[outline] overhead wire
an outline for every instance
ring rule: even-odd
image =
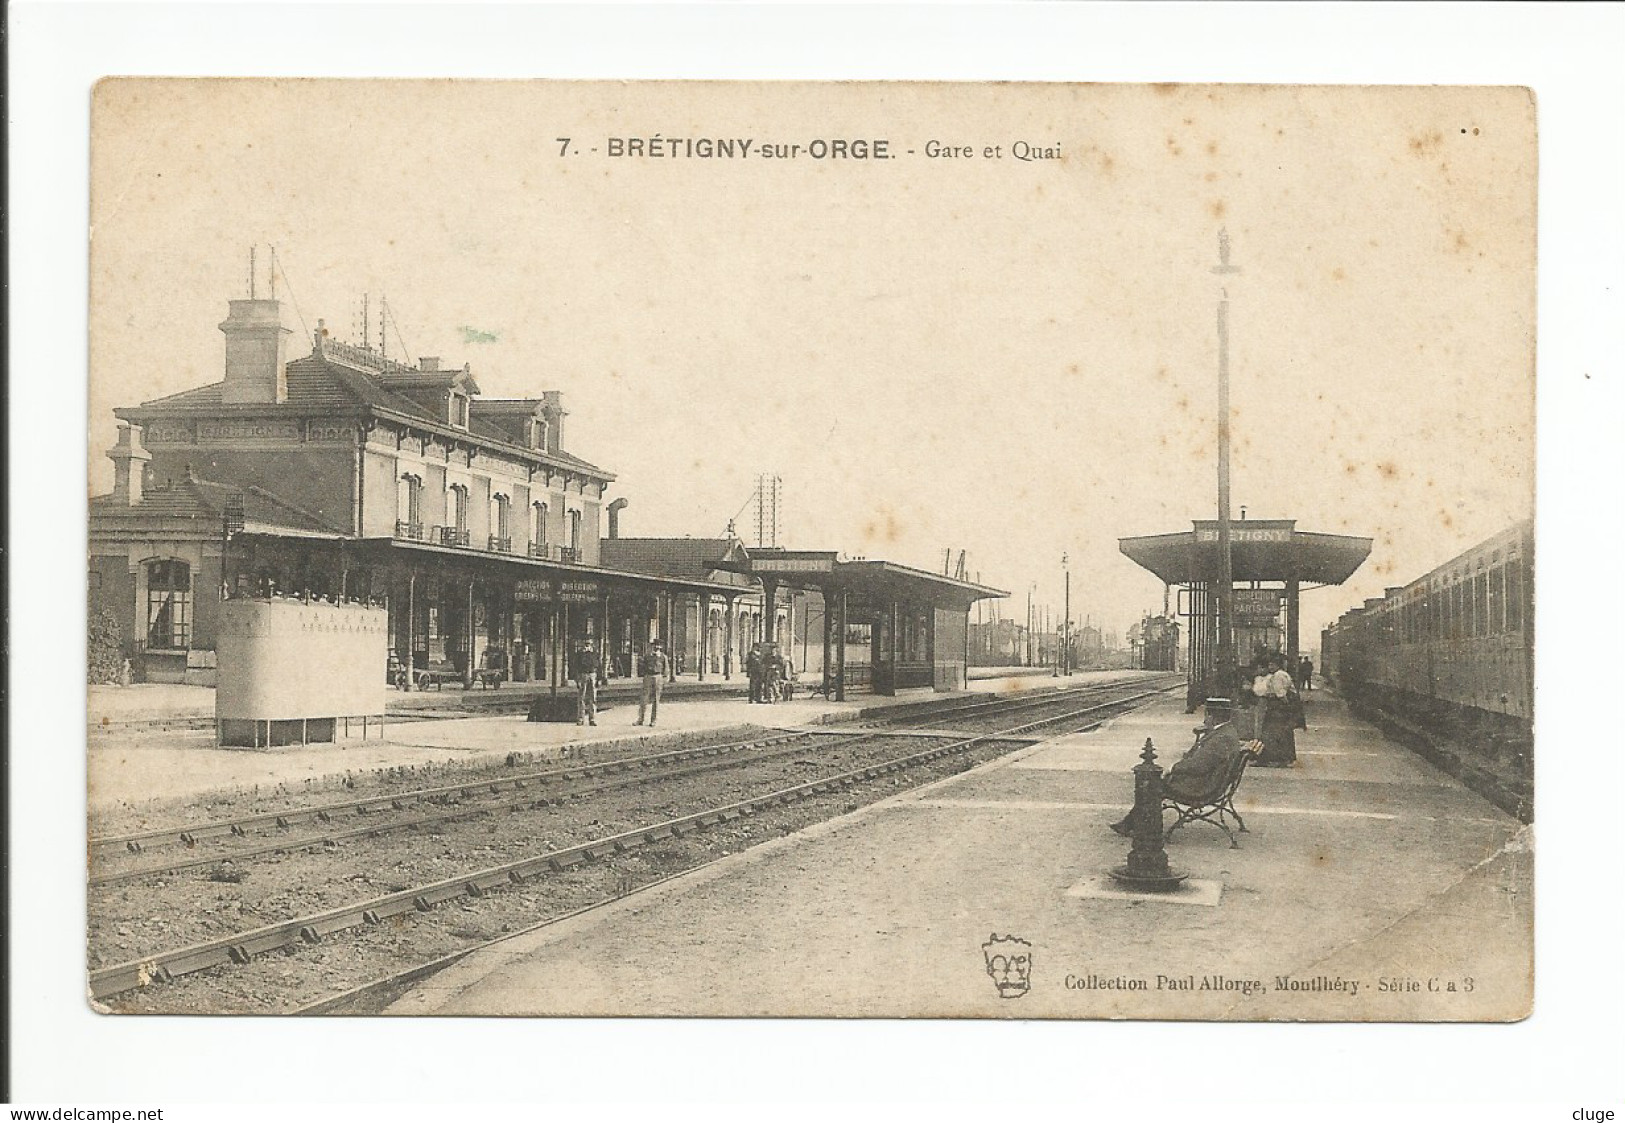
[[[294,305],[307,339],[311,338],[311,332],[304,317],[292,285],[291,279],[281,265],[279,256],[274,245],[270,245],[273,272],[280,272],[288,288],[290,298]]]

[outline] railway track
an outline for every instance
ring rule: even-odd
[[[1133,707],[1167,689],[1166,683],[1142,680],[1129,689],[1120,684],[1095,687],[1025,701],[1025,710],[1061,707],[1061,711],[991,731],[946,740],[876,762],[566,846],[444,878],[180,947],[144,955],[90,973],[91,994],[99,1000],[209,969],[248,964],[272,951],[318,944],[338,933],[396,923],[455,899],[474,900],[662,842],[756,816],[939,761],[992,743],[1031,735],[1044,728],[1064,723],[1095,722]],[[885,737],[882,733],[868,732],[846,739],[852,742]],[[976,706],[979,720],[988,716],[987,705]],[[930,719],[940,724],[944,714]]]
[[[762,760],[762,750],[778,746],[780,752],[791,752],[819,737],[842,737],[836,744],[849,743],[869,734],[842,735],[833,729],[826,733],[802,731],[772,734],[657,753],[466,780],[457,783],[321,803],[304,807],[91,838],[92,869],[114,865],[123,854],[140,855],[161,845],[185,847],[188,857],[126,868],[100,869],[90,875],[87,885],[97,887],[211,866],[223,860],[240,861],[303,846],[322,845],[485,814],[543,808],[551,803],[667,778],[673,767],[696,761],[711,761],[716,766],[746,754]],[[1025,698],[983,700],[932,712],[928,720],[911,713],[869,723],[872,729],[924,723],[934,725],[1000,717],[1012,711],[1051,707],[1077,697],[1092,697],[1111,691],[1110,682]],[[312,824],[320,833],[280,838],[262,845],[230,846],[198,855],[203,842],[245,840],[268,831],[285,832]],[[412,816],[404,813],[429,804],[450,808]],[[354,828],[329,829],[336,821],[360,820]],[[581,783],[602,777],[613,778],[589,787]],[[487,797],[529,793],[502,801]]]

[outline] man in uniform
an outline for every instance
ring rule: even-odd
[[[1204,725],[1195,744],[1169,769],[1162,779],[1163,793],[1183,803],[1198,801],[1212,793],[1243,747],[1232,721],[1233,712],[1231,699],[1215,697],[1204,702]],[[1124,837],[1132,836],[1132,811],[1110,827]],[[1249,751],[1257,752],[1257,742],[1248,742]],[[1157,811],[1160,820],[1160,805]]]
[[[578,725],[588,724],[596,726],[596,698],[599,669],[599,660],[591,641],[584,641],[576,653],[572,670],[578,691]]]
[[[761,643],[756,643],[751,648],[746,658],[746,670],[749,683],[749,702],[758,703],[763,701],[764,657]]]
[[[648,724],[652,727],[657,723],[659,703],[668,667],[669,657],[664,651],[662,641],[658,638],[651,641],[642,660],[642,691],[639,704],[639,715],[635,725],[644,725],[646,711],[648,716]]]

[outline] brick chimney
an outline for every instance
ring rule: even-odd
[[[280,302],[273,300],[242,299],[229,301],[229,317],[218,326],[226,337],[225,378],[222,394],[226,404],[279,403],[287,401],[285,339],[292,332],[280,324]]]
[[[623,496],[612,501],[607,508],[608,518],[608,538],[617,540],[619,536],[619,512],[628,505],[629,500]]]
[[[107,451],[107,456],[114,461],[115,469],[115,478],[112,496],[114,502],[137,507],[142,502],[145,466],[152,458],[151,453],[142,447],[140,426],[132,424],[121,424],[117,444]]]
[[[543,414],[548,423],[548,446],[545,452],[558,453],[561,447],[562,419],[568,412],[562,408],[562,393],[558,391],[544,391],[542,399]]]

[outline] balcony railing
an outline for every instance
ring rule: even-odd
[[[580,563],[580,549],[564,546],[558,547],[558,560],[562,562],[573,563]]]
[[[546,559],[550,556],[551,548],[546,542],[539,543],[534,542],[529,545],[528,555],[533,558]]]
[[[512,539],[508,537],[489,536],[487,549],[492,552],[512,553]]]
[[[451,526],[443,526],[438,528],[440,545],[468,547],[470,543],[469,531],[465,528],[459,528]]]
[[[395,524],[394,538],[401,539],[422,540],[424,530],[423,523],[412,523],[398,520]]]

